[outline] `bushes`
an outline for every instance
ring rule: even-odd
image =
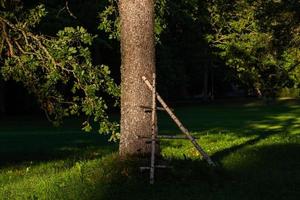
[[[282,88],[278,93],[278,97],[287,97],[296,98],[300,97],[300,89],[298,88],[290,88],[284,87],[286,88]]]

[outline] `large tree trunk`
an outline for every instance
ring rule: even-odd
[[[154,0],[119,0],[119,9],[121,21],[121,54],[122,58],[121,75],[121,137],[119,151],[122,156],[127,155],[142,154],[151,152],[151,144],[147,144],[139,137],[151,137],[151,113],[145,113],[143,108],[141,106],[151,107],[152,101],[151,92],[142,80],[142,76],[146,76],[150,81],[155,70],[155,52],[154,29]]]

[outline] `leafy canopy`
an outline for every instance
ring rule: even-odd
[[[117,106],[120,93],[119,87],[114,82],[110,75],[109,67],[104,65],[98,66],[93,65],[89,48],[95,36],[90,35],[83,27],[67,27],[57,33],[56,37],[52,37],[40,34],[34,32],[35,28],[47,13],[44,6],[40,5],[32,9],[25,11],[19,3],[10,7],[2,2],[2,6],[5,6],[6,10],[0,12],[0,32],[1,36],[0,45],[0,57],[1,74],[5,80],[11,79],[21,83],[25,86],[27,90],[35,95],[41,107],[45,112],[49,119],[55,124],[61,123],[64,117],[73,115],[78,116],[85,113],[87,120],[83,122],[83,129],[90,132],[95,121],[99,123],[99,133],[112,133],[111,140],[116,140],[118,137],[118,124],[114,122],[110,122],[107,115],[108,104],[104,97],[113,98]]]
[[[273,95],[277,89],[287,86],[292,87],[300,87],[300,81],[299,69],[300,59],[300,18],[298,10],[300,7],[299,1],[290,0],[286,1],[264,0],[255,1],[247,0],[213,0],[208,3],[208,7],[210,14],[210,18],[212,29],[212,33],[207,35],[207,40],[215,50],[216,54],[222,58],[228,66],[234,69],[239,79],[247,85],[252,86],[260,90],[267,95]]]
[[[119,40],[120,38],[120,21],[118,9],[118,0],[108,0],[108,3],[104,10],[99,14],[99,16],[101,20],[99,24],[98,29],[104,31],[108,33],[109,39],[114,39]],[[156,41],[159,42],[159,37],[160,35],[167,27],[165,19],[166,6],[167,0],[159,0],[155,1],[155,25],[154,29]]]

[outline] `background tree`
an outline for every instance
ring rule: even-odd
[[[158,78],[158,88],[161,94],[170,100],[203,99],[214,94],[218,97],[224,97],[230,90],[228,86],[235,83],[249,91],[255,89],[264,96],[274,96],[281,87],[299,87],[299,11],[299,2],[294,0],[284,1],[215,0],[211,1],[193,0],[187,1],[155,0],[154,36],[146,35],[146,38],[155,38]],[[84,113],[91,116],[85,123],[85,130],[91,129],[89,122],[96,121],[108,122],[101,125],[102,130],[108,130],[112,127],[116,128],[117,124],[110,124],[104,111],[114,100],[104,97],[111,96],[117,97],[119,92],[111,77],[120,82],[120,18],[116,0],[95,0],[87,1],[79,0],[69,1],[68,10],[64,1],[57,0],[49,1],[42,0],[36,1],[2,0],[0,28],[1,34],[1,72],[6,79],[15,80],[22,84],[14,85],[19,88],[23,85],[37,97],[39,103],[53,121],[59,121],[66,115]],[[142,29],[142,23],[150,21],[141,10],[145,7],[143,2],[132,5],[126,4],[126,10],[134,6],[134,11],[141,14],[142,19],[125,14],[124,24],[133,30],[134,34],[126,30],[125,35],[136,39],[135,43],[131,40],[121,49],[132,48],[133,56],[124,51],[124,66],[121,71],[126,73],[133,69],[129,63],[137,63],[136,71],[137,77],[121,75],[136,81],[138,77],[147,74],[150,78],[153,71],[150,57],[154,58],[153,47],[139,36],[144,31],[149,31],[149,22],[146,29]],[[133,86],[137,89],[124,90],[134,102],[136,90],[148,92],[140,85]],[[147,151],[143,143],[137,144],[135,138],[130,138],[135,146],[132,151]],[[6,98],[17,99],[10,88],[13,82],[7,82],[5,91],[10,91]],[[147,105],[146,99],[147,93],[138,104]],[[146,124],[149,116],[140,114],[140,109],[137,116],[145,117]],[[36,7],[38,3],[44,3],[45,7]],[[113,75],[110,71],[106,65],[111,67]],[[152,16],[153,12],[146,8]],[[94,84],[97,80],[102,84]],[[143,130],[143,126],[135,129]],[[8,104],[14,101],[7,100]],[[133,135],[138,135],[136,130]],[[146,56],[143,60],[141,55]],[[131,91],[134,95],[129,95]]]
[[[209,20],[205,2],[200,0],[193,0],[189,1],[179,0],[175,2],[170,0],[157,0],[155,3],[155,22],[154,31],[155,31],[157,63],[158,77],[158,89],[163,96],[173,100],[183,99],[187,99],[193,96],[202,96],[198,94],[211,94],[212,83],[212,74],[217,76],[214,81],[217,86],[224,85],[222,77],[224,73],[220,65],[215,65],[217,58],[212,56],[210,48],[204,36],[209,32]],[[120,29],[119,24],[119,14],[116,0],[110,0],[105,9],[100,14],[100,22],[99,29],[106,32],[111,41],[119,41]],[[212,67],[214,65],[220,68]],[[207,90],[207,92],[202,91]]]
[[[299,85],[298,75],[299,57],[299,11],[299,1],[259,1],[237,0],[234,1],[220,0],[209,1],[209,7],[210,17],[213,33],[208,35],[207,39],[212,45],[216,49],[216,53],[235,71],[236,76],[246,87],[255,89],[258,95],[271,96],[275,96],[277,91],[281,88],[286,86],[295,87]]]

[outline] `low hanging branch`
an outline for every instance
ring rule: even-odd
[[[29,92],[33,93],[51,121],[58,125],[65,116],[84,114],[89,117],[83,124],[83,129],[87,131],[91,130],[89,119],[99,122],[99,132],[104,133],[113,133],[111,139],[118,139],[118,124],[110,122],[106,113],[107,105],[106,101],[98,94],[106,94],[113,97],[118,102],[119,96],[119,88],[110,76],[110,69],[106,66],[96,66],[92,65],[91,54],[88,47],[92,43],[94,36],[90,35],[83,27],[71,28],[66,28],[58,33],[56,37],[50,37],[32,32],[31,28],[37,25],[45,13],[43,6],[40,6],[28,12],[20,18],[17,16],[11,17],[4,12],[0,12],[0,17],[1,33],[2,37],[0,53],[1,74],[6,79],[12,79],[23,84]]]

